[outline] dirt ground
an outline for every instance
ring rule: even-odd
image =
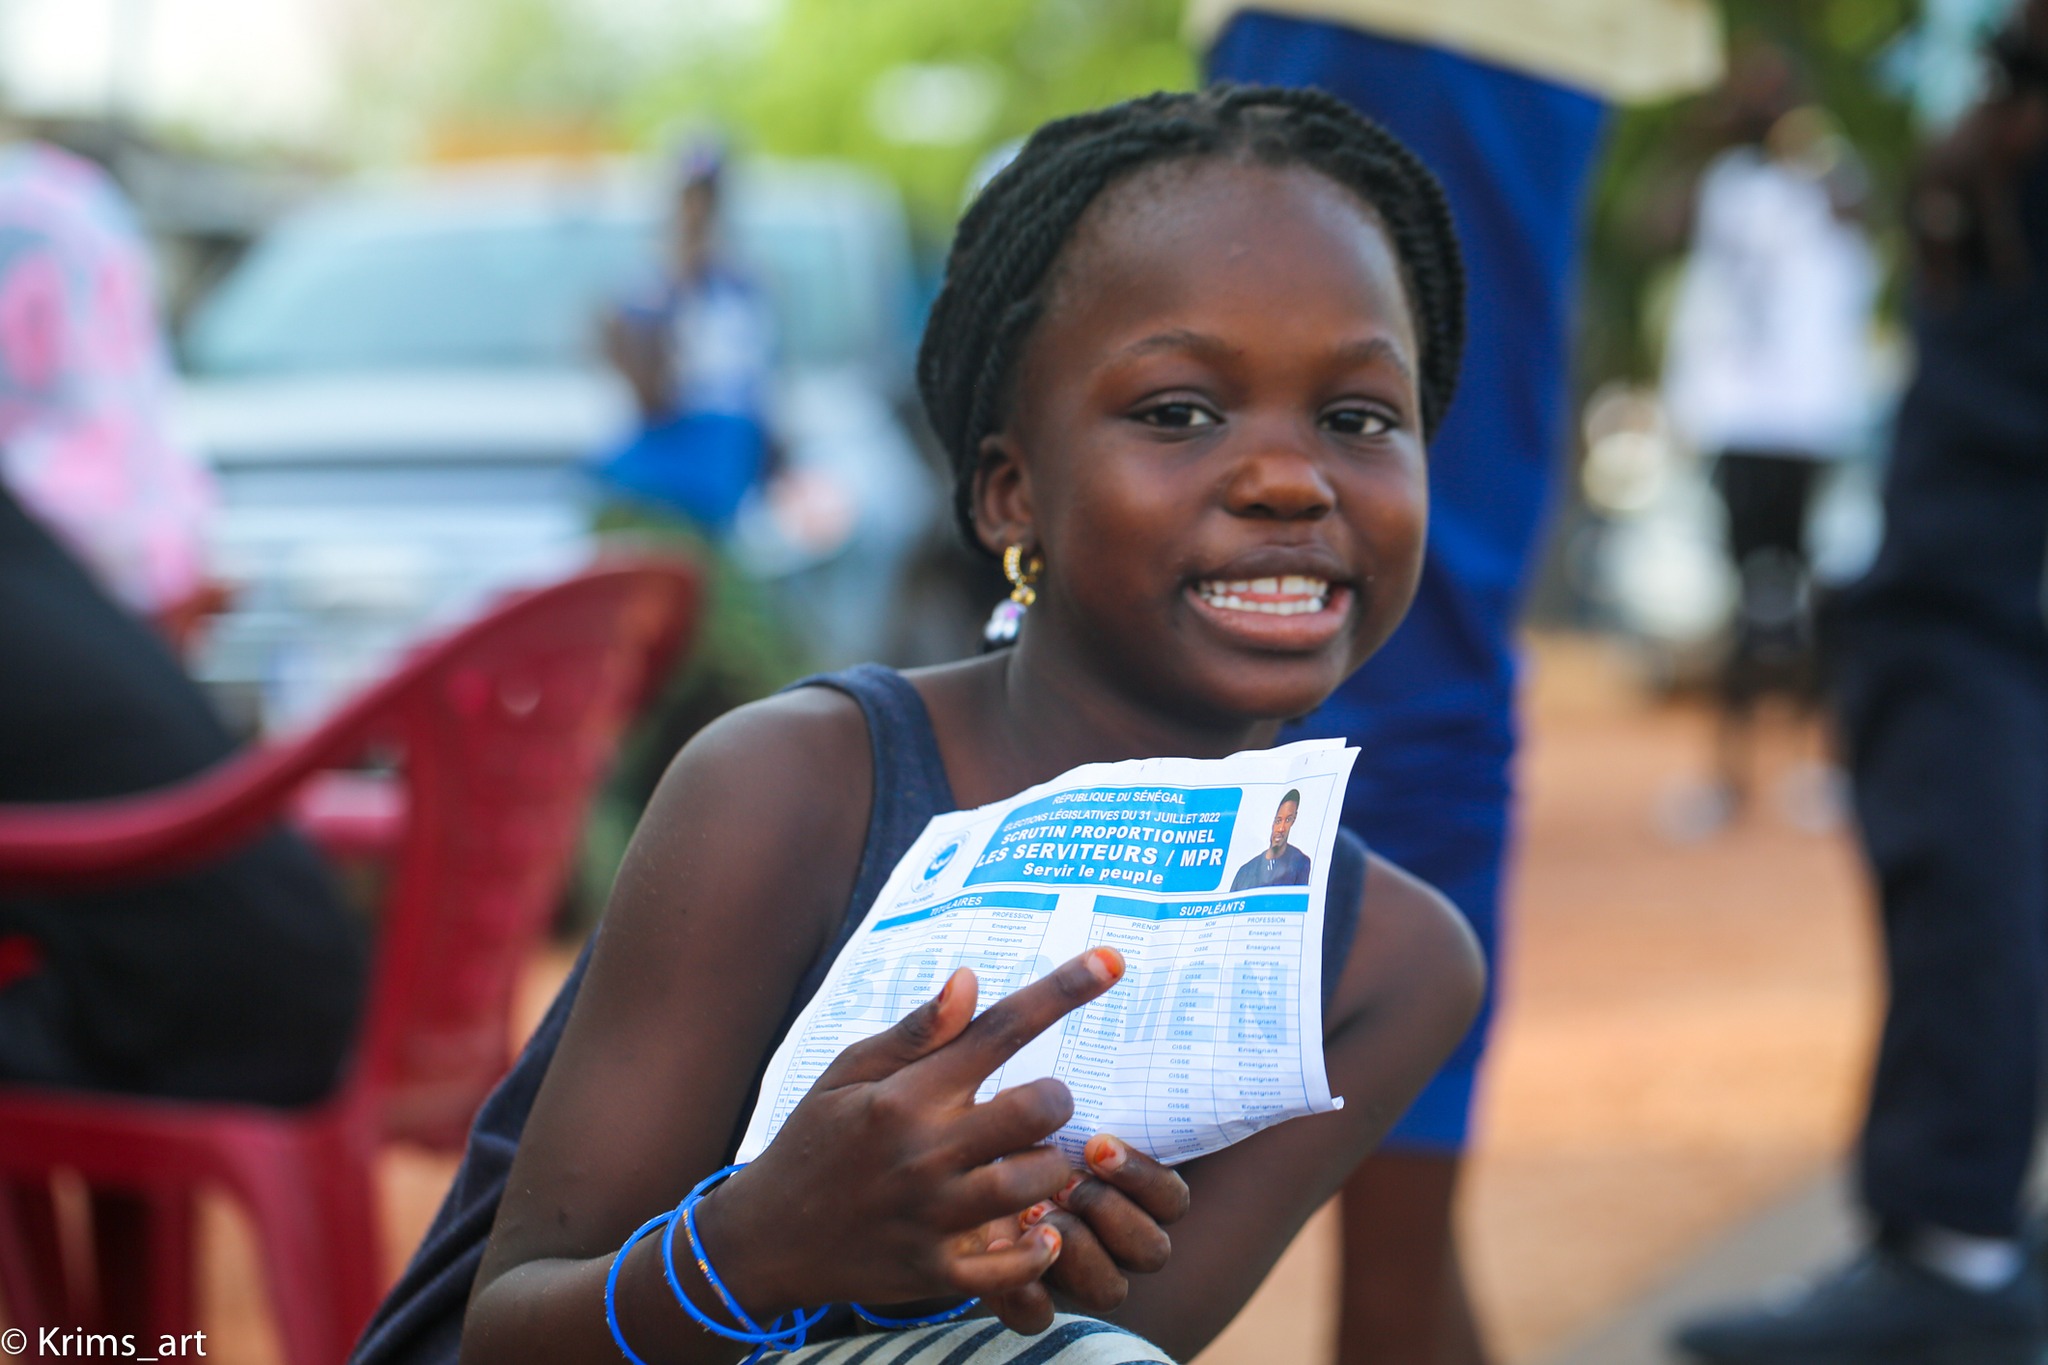
[[[1761,807],[1715,840],[1678,846],[1658,834],[1655,811],[1674,783],[1701,769],[1709,730],[1701,712],[1644,700],[1607,646],[1557,637],[1532,644],[1520,841],[1503,996],[1461,1230],[1490,1336],[1507,1363],[1536,1361],[1681,1260],[1689,1249],[1815,1171],[1843,1142],[1861,1086],[1874,1003],[1874,966],[1859,869],[1846,837],[1803,830],[1773,811],[1777,779],[1820,753],[1813,729],[1782,719],[1765,736]],[[1249,1365],[1327,1357],[1335,1268],[1333,1226],[1326,1213],[1309,1226],[1251,1305],[1199,1365]],[[205,1319],[218,1365],[272,1365],[278,1355],[263,1312],[258,1262],[237,1216],[221,1205],[209,1208]],[[402,1151],[387,1159],[384,1199],[393,1274],[426,1225],[453,1165]],[[559,950],[535,961],[523,1016],[535,1019],[569,961]]]

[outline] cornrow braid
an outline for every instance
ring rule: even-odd
[[[954,466],[956,515],[969,544],[978,546],[970,504],[981,442],[1001,425],[1012,374],[1030,332],[1043,310],[1057,260],[1087,208],[1113,184],[1144,167],[1176,160],[1215,157],[1313,169],[1352,191],[1377,214],[1394,247],[1420,334],[1420,394],[1424,435],[1435,432],[1455,390],[1464,333],[1464,277],[1450,210],[1435,176],[1397,138],[1341,101],[1319,90],[1219,84],[1197,93],[1158,93],[1050,123],[1040,128],[977,196],[957,228],[943,283],[925,330],[917,362],[918,385],[927,413]]]

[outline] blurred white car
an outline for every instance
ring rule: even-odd
[[[599,320],[611,304],[656,271],[670,188],[645,167],[504,165],[339,192],[279,224],[196,311],[182,341],[184,421],[219,473],[225,503],[217,540],[218,569],[238,590],[232,610],[215,624],[197,669],[229,709],[272,725],[302,718],[378,672],[421,630],[464,616],[501,589],[570,571],[591,554],[589,457],[620,441],[635,421],[630,394],[599,356]],[[939,505],[935,478],[895,414],[906,383],[911,281],[907,229],[893,189],[852,166],[805,163],[736,166],[726,200],[730,241],[776,305],[783,361],[770,416],[799,496],[745,508],[733,547],[743,564],[776,582],[819,662],[832,664],[881,649],[896,573]]]

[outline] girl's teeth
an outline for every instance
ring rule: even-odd
[[[1201,584],[1198,589],[1205,601],[1218,608],[1277,615],[1308,614],[1321,611],[1327,602],[1328,585],[1324,580],[1300,575],[1250,580],[1214,581]]]
[[[1319,598],[1278,601],[1253,601],[1226,595],[1221,597],[1206,597],[1211,604],[1226,609],[1278,615],[1306,614],[1321,611],[1324,606],[1324,600]]]

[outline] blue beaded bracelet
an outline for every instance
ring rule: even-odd
[[[981,1299],[975,1296],[949,1309],[927,1316],[912,1318],[892,1318],[873,1313],[862,1305],[856,1303],[847,1305],[862,1320],[873,1325],[889,1329],[904,1329],[946,1323],[963,1317],[980,1305]]]
[[[678,1304],[701,1327],[723,1338],[757,1347],[741,1365],[755,1365],[770,1348],[788,1352],[805,1345],[808,1330],[822,1320],[828,1310],[824,1306],[807,1313],[800,1309],[778,1318],[769,1328],[762,1328],[746,1313],[711,1265],[696,1227],[695,1208],[714,1186],[744,1168],[744,1163],[728,1166],[699,1182],[673,1211],[653,1217],[634,1231],[614,1256],[607,1277],[604,1301],[607,1327],[630,1365],[648,1365],[626,1342],[616,1312],[616,1289],[621,1267],[632,1247],[659,1228],[662,1232],[660,1246],[665,1280]],[[675,1225],[682,1222],[694,1261],[724,1306],[742,1326],[737,1330],[716,1321],[684,1293],[676,1270],[673,1246]],[[863,1322],[889,1329],[903,1329],[946,1323],[965,1316],[982,1302],[974,1297],[945,1311],[917,1318],[893,1318],[877,1314],[858,1304],[847,1305]]]
[[[744,1168],[745,1162],[723,1168],[698,1183],[679,1208],[693,1255],[705,1277],[737,1320],[755,1332],[764,1331],[746,1315],[712,1267],[697,1233],[694,1214],[695,1207],[711,1188]],[[926,1316],[913,1318],[892,1318],[876,1314],[859,1304],[847,1305],[859,1318],[873,1325],[889,1329],[903,1329],[944,1323],[963,1317],[979,1305],[980,1298],[972,1298],[950,1309]],[[799,1327],[786,1330],[800,1333],[791,1349],[803,1344],[802,1333],[822,1318],[826,1310],[821,1307],[807,1320],[798,1312]],[[671,1289],[681,1296],[674,1277],[671,1247],[674,1229],[672,1225],[664,1235],[663,1250],[669,1267]]]
[[[770,1346],[783,1350],[795,1350],[805,1344],[808,1330],[826,1315],[822,1307],[807,1315],[798,1309],[790,1326],[783,1326],[784,1318],[778,1318],[771,1327],[764,1329],[746,1313],[712,1267],[695,1226],[695,1208],[712,1186],[739,1170],[739,1166],[729,1166],[697,1184],[669,1218],[661,1243],[665,1277],[676,1300],[701,1327],[728,1339],[757,1346],[742,1365],[753,1365]],[[675,1223],[683,1223],[693,1257],[699,1269],[730,1313],[747,1329],[739,1332],[713,1320],[682,1291],[675,1266],[673,1247]]]
[[[692,1255],[704,1277],[727,1309],[742,1326],[756,1333],[765,1331],[744,1310],[727,1288],[710,1263],[696,1226],[695,1208],[714,1186],[744,1167],[737,1164],[728,1166],[699,1182],[678,1206],[677,1215],[684,1224]],[[675,1278],[673,1255],[673,1224],[664,1235],[663,1255],[672,1291],[682,1295]]]
[[[617,1283],[623,1261],[630,1249],[658,1226],[672,1225],[674,1214],[662,1214],[650,1219],[629,1236],[613,1258],[606,1281],[604,1304],[607,1325],[615,1342],[631,1365],[648,1365],[626,1342],[617,1317],[615,1299]]]

